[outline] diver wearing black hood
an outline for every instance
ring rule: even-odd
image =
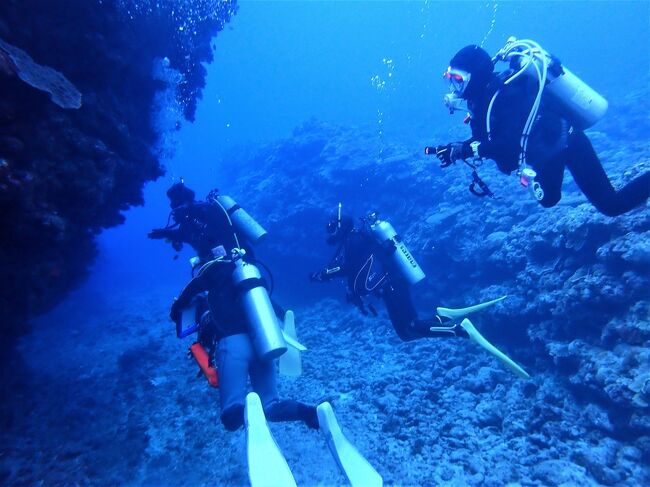
[[[425,149],[426,154],[435,153],[444,169],[459,160],[488,158],[494,160],[501,171],[508,174],[521,168],[522,155],[533,169],[536,196],[541,205],[548,208],[556,205],[561,200],[561,189],[565,166],[569,169],[577,185],[593,205],[606,216],[616,216],[627,212],[644,203],[650,195],[650,173],[646,172],[618,191],[613,188],[587,136],[570,122],[557,104],[548,96],[542,94],[536,118],[531,121],[529,136],[521,137],[538,94],[538,81],[529,76],[518,76],[510,81],[515,69],[495,74],[493,60],[487,52],[478,46],[472,45],[463,48],[452,58],[444,75],[451,85],[450,112],[459,108],[453,104],[461,99],[467,101],[472,137],[466,141]],[[564,75],[563,66],[553,57],[549,69],[555,69]],[[522,177],[522,184],[528,183]]]
[[[223,245],[228,250],[239,246],[231,228],[228,215],[220,205],[210,196],[207,201],[196,201],[194,191],[187,187],[182,181],[172,185],[167,192],[171,209],[166,227],[152,230],[147,236],[152,239],[165,239],[171,242],[172,246],[176,251],[180,251],[184,243],[189,244],[196,252],[201,262],[207,262],[213,258],[212,249],[218,245]],[[250,251],[250,247],[246,247],[246,251]]]
[[[377,296],[384,302],[391,322],[399,338],[404,342],[425,338],[448,337],[470,338],[492,354],[519,377],[528,378],[528,374],[521,368],[487,341],[466,317],[498,302],[503,298],[461,309],[438,308],[438,314],[429,319],[419,319],[409,288],[426,277],[391,225],[373,213],[361,219],[361,225],[356,229],[352,218],[341,214],[341,205],[327,225],[327,243],[338,247],[329,266],[308,276],[316,283],[344,277],[347,281],[347,298],[365,315],[377,316],[377,312],[372,305],[365,302],[371,296]]]

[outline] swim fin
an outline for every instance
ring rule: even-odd
[[[351,443],[347,439],[343,434],[339,426],[331,406],[328,401],[317,406],[317,412],[320,430],[326,435],[328,446],[342,471],[346,476],[352,487],[380,487],[384,484],[382,477]]]
[[[508,296],[504,296],[484,303],[480,303],[476,305],[464,308],[460,308],[456,309],[440,307],[437,308],[437,315],[445,317],[452,319],[459,318],[463,318],[473,313],[480,311],[501,301],[505,299]]]
[[[529,379],[530,377],[528,373],[484,338],[477,330],[469,319],[465,318],[460,325],[468,334],[470,338],[495,357],[507,368],[519,377],[525,379]]]
[[[279,373],[286,376],[299,377],[302,373],[302,365],[300,353],[307,349],[296,340],[295,320],[293,311],[289,310],[285,313],[284,320],[284,324],[283,335],[286,342],[289,346],[287,350],[279,359]]]
[[[245,415],[247,447],[248,473],[251,487],[275,487],[279,486],[296,487],[296,482],[286,461],[272,435],[268,427],[260,399],[256,393],[252,392],[246,396]]]

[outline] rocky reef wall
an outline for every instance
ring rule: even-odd
[[[2,335],[15,334],[23,330],[26,319],[51,307],[82,279],[96,252],[93,237],[103,229],[122,223],[122,211],[143,203],[142,186],[163,174],[157,149],[161,133],[152,114],[158,110],[156,94],[173,89],[177,121],[192,119],[205,82],[205,69],[201,63],[212,61],[212,39],[236,11],[236,0],[190,2],[171,0],[154,2],[140,1],[69,0],[53,2],[45,0],[5,0],[0,3],[0,227],[0,314]]]

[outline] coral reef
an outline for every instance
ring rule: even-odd
[[[83,277],[95,253],[94,237],[100,230],[123,222],[122,210],[142,203],[142,184],[163,174],[155,147],[161,135],[151,114],[157,110],[158,94],[169,87],[152,70],[160,58],[179,75],[174,91],[180,114],[191,120],[204,83],[205,69],[200,63],[212,60],[211,39],[235,13],[236,1],[189,2],[160,1],[143,10],[130,9],[147,2],[70,0],[62,3],[39,0],[4,0],[0,5],[0,221],[2,232],[0,248],[0,312],[3,336],[23,330],[27,318],[50,308]]]

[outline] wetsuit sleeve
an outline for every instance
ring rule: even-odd
[[[199,293],[208,290],[209,284],[209,277],[208,273],[203,273],[192,279],[186,286],[176,300],[176,304],[180,309],[188,307],[193,297]]]
[[[339,277],[345,277],[347,274],[347,269],[345,265],[345,246],[342,246],[337,252],[328,265],[323,268],[319,273],[321,280],[327,281]]]
[[[160,228],[158,229],[153,229],[150,233],[149,231],[148,237],[152,239],[168,239],[174,241],[181,241],[180,234],[180,229],[172,229]]]

